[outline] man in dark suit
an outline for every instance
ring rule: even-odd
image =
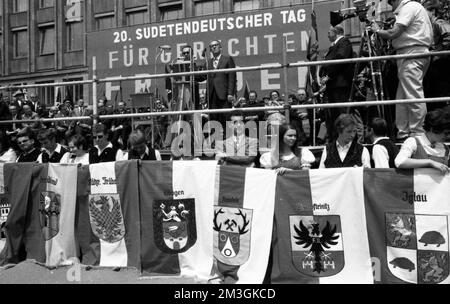
[[[353,64],[342,64],[336,65],[324,66],[320,69],[321,85],[326,87],[325,92],[329,103],[347,102],[349,100],[352,82]],[[330,28],[328,35],[331,45],[325,56],[325,60],[347,59],[353,57],[353,51],[351,43],[348,38],[344,37],[344,29],[339,25]],[[330,108],[327,119],[326,119],[328,134],[330,137],[334,122],[339,115],[346,112],[346,108]]]
[[[230,72],[228,73],[216,73],[208,74],[208,86],[209,108],[214,109],[231,108],[235,100],[237,83],[236,80],[236,72]],[[224,69],[235,68],[235,63],[232,57],[222,54],[222,47],[221,42],[217,40],[214,40],[210,42],[209,46],[212,57],[208,59],[208,69]],[[217,120],[222,123],[222,127],[225,129],[226,115],[211,115],[210,120]]]

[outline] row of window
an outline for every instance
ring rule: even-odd
[[[66,23],[66,52],[83,50],[83,35],[84,31],[82,22],[73,22],[69,23]],[[39,55],[45,55],[54,54],[56,51],[55,41],[56,37],[55,26],[49,26],[39,27],[38,36],[39,34]],[[13,37],[14,59],[28,57],[29,42],[28,31],[25,27],[25,29],[14,30],[12,33]]]
[[[13,0],[13,12],[15,13],[24,12],[28,11],[29,0]],[[55,7],[54,6],[55,2],[54,1],[56,0],[39,0],[39,8]]]
[[[159,6],[160,14],[160,21],[173,20],[183,18],[183,6],[182,1],[169,1]],[[217,14],[223,11],[221,8],[221,0],[194,0],[194,12],[195,16],[200,16],[204,15]],[[142,6],[126,11],[126,25],[136,25],[146,23],[149,21],[149,12],[147,6]],[[233,11],[241,11],[259,9],[261,5],[261,0],[233,0]],[[102,16],[96,17],[96,29],[99,30],[115,27],[115,20],[114,11],[109,14],[102,14]],[[269,0],[269,6],[278,6],[291,5],[311,2],[311,0]],[[13,10],[15,13],[28,11],[28,0],[13,0]],[[54,0],[39,0],[39,8],[54,7]]]

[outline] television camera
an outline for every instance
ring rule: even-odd
[[[354,7],[347,8],[336,11],[330,11],[330,23],[333,27],[339,24],[344,20],[358,16],[360,21],[363,22],[370,23],[367,14],[370,8],[375,6],[375,2],[367,3],[366,0],[354,0]]]

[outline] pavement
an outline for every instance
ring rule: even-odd
[[[128,267],[126,268],[112,268],[94,267],[82,265],[68,266],[54,268],[50,268],[31,260],[29,260],[16,265],[8,265],[0,268],[0,285],[3,284],[197,284],[193,278],[185,278],[178,276],[144,276],[135,268]]]

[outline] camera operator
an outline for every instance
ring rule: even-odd
[[[385,30],[381,29],[378,24],[374,22],[371,26],[371,30],[375,32],[382,38],[388,40],[392,40],[392,44],[397,54],[427,53],[432,42],[432,26],[430,20],[426,11],[420,3],[409,0],[388,0],[396,17],[396,21],[392,29]],[[414,59],[402,59],[397,61],[399,83],[396,95],[396,99],[419,99],[424,98],[423,83],[424,76],[429,66],[430,58],[418,58]],[[396,105],[396,124],[398,129],[397,140],[405,140],[410,134],[419,134],[424,133],[423,125],[426,113],[426,104],[422,103]]]

